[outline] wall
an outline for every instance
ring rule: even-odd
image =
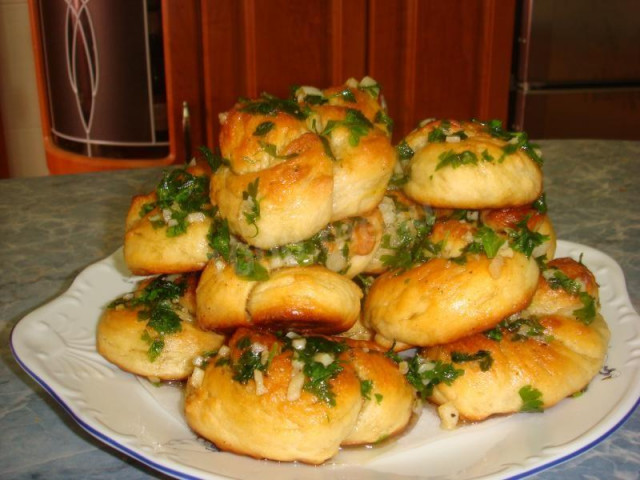
[[[37,90],[36,85],[27,0],[0,0],[0,110],[4,132],[5,145],[11,177],[24,177],[48,175],[44,150],[43,139],[40,122]]]

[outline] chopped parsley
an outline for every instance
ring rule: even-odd
[[[265,121],[263,122],[262,122],[258,125],[253,133],[253,136],[261,137],[264,136],[268,133],[275,128],[275,123],[271,121]]]
[[[366,136],[373,127],[373,125],[364,115],[361,111],[354,109],[347,109],[347,110],[344,120],[329,120],[320,134],[323,136],[330,136],[333,131],[334,130],[339,127],[344,127],[348,129],[349,133],[349,144],[354,147],[358,145],[361,137]]]
[[[218,149],[217,149],[215,153],[212,150],[205,146],[200,146],[199,150],[205,159],[214,174],[221,166],[229,166],[229,161],[222,157]]]
[[[542,412],[543,408],[542,393],[538,390],[534,388],[530,385],[526,385],[520,389],[518,393],[522,400],[522,404],[520,408],[520,412]]]
[[[504,156],[512,154],[520,149],[541,167],[543,165],[543,161],[539,154],[536,151],[535,146],[529,143],[527,134],[523,132],[511,132],[503,129],[501,120],[494,119],[487,122],[483,122],[475,120],[473,121],[485,127],[487,133],[494,137],[509,143],[503,147]]]
[[[343,342],[334,341],[324,337],[316,336],[305,337],[304,348],[298,349],[293,347],[292,340],[286,336],[284,338],[285,344],[283,351],[289,350],[293,351],[294,360],[298,360],[303,362],[303,372],[305,376],[304,390],[314,395],[320,400],[332,406],[336,405],[335,393],[332,391],[330,381],[343,371],[343,367],[337,357],[349,348],[347,344]],[[330,354],[335,359],[330,363],[326,364],[321,362],[316,359],[319,354]]]
[[[166,171],[156,188],[157,201],[145,204],[139,213],[142,217],[157,207],[161,210],[162,215],[157,215],[157,219],[151,219],[152,225],[156,228],[166,227],[166,236],[171,237],[179,236],[187,231],[189,214],[199,212],[211,217],[213,210],[209,197],[209,177],[193,175],[184,169],[175,169]]]
[[[444,382],[447,385],[452,385],[453,381],[464,374],[464,370],[455,368],[451,363],[444,363],[440,361],[431,361],[418,355],[414,355],[410,359],[406,360],[408,364],[408,369],[405,375],[410,384],[415,388],[420,398],[426,399],[432,395],[434,386]],[[402,359],[396,356],[395,361],[402,361]]]
[[[526,216],[525,218],[516,224],[517,229],[509,229],[507,232],[509,239],[510,246],[515,250],[526,255],[529,259],[531,256],[535,248],[540,245],[549,240],[549,236],[530,230],[527,225],[529,216]]]
[[[596,302],[595,298],[590,295],[586,292],[580,292],[579,297],[583,305],[583,307],[574,311],[573,313],[580,321],[586,325],[588,325],[592,323],[596,316]]]
[[[464,165],[478,165],[478,158],[476,154],[468,150],[465,150],[461,152],[456,152],[452,150],[445,151],[438,156],[439,161],[435,169],[436,171],[446,167],[457,168]]]
[[[497,234],[494,230],[484,224],[478,229],[474,235],[474,241],[465,248],[465,252],[472,253],[485,253],[487,257],[491,259],[495,257],[502,246],[505,242],[505,240]]]
[[[161,353],[164,346],[164,336],[181,331],[181,320],[176,311],[178,307],[177,300],[184,294],[187,284],[186,277],[180,276],[172,280],[166,275],[162,275],[155,278],[141,290],[134,293],[125,295],[115,300],[108,305],[111,310],[121,306],[127,309],[142,307],[138,312],[138,319],[147,322],[147,328],[143,333],[141,339],[149,344],[148,357],[151,362],[155,361]]]
[[[452,362],[457,363],[462,363],[474,361],[477,361],[481,371],[488,371],[491,367],[493,363],[493,359],[489,351],[484,350],[480,350],[475,353],[471,354],[460,352],[455,351],[451,352],[451,358]]]
[[[369,400],[371,399],[371,394],[373,387],[373,381],[371,380],[362,380],[361,378],[360,383],[360,387],[361,395],[364,399]]]
[[[292,99],[281,99],[273,95],[264,92],[259,99],[251,100],[241,99],[238,109],[241,112],[257,115],[274,116],[281,112],[288,114],[303,121],[307,115],[301,108],[299,104]]]
[[[245,201],[248,208],[243,213],[247,224],[254,226],[256,230],[255,234],[257,235],[259,231],[257,223],[260,217],[260,204],[258,198],[259,178],[256,178],[254,181],[249,183],[246,190],[242,194],[243,200]]]

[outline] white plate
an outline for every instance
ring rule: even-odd
[[[633,409],[640,396],[640,319],[630,303],[622,271],[613,259],[592,248],[560,240],[557,256],[583,257],[583,261],[593,272],[599,282],[603,316],[608,320],[612,335],[606,366],[613,372],[596,376],[585,395],[565,400],[542,414],[521,414],[496,418],[477,424],[463,426],[452,432],[441,430],[435,413],[427,407],[412,430],[384,447],[343,450],[331,461],[320,467],[257,460],[217,451],[207,442],[197,438],[186,425],[181,411],[182,391],[172,386],[156,387],[109,364],[95,351],[95,327],[105,305],[119,295],[131,291],[137,279],[127,273],[121,250],[84,270],[66,293],[22,319],[12,331],[11,347],[20,365],[61,404],[84,429],[108,445],[168,475],[183,478],[234,478],[325,479],[339,477],[353,479],[453,479],[521,477],[541,470],[579,454],[602,440],[620,426]]]

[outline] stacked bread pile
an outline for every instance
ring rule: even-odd
[[[322,464],[342,446],[374,443],[404,430],[419,398],[436,403],[445,426],[453,426],[459,418],[476,421],[494,414],[545,408],[584,388],[601,367],[608,341],[608,330],[597,309],[597,284],[585,266],[569,259],[554,260],[555,237],[544,207],[540,158],[524,135],[504,131],[498,122],[426,121],[393,148],[390,121],[383,108],[378,83],[369,78],[326,89],[300,87],[286,100],[267,95],[239,102],[221,116],[220,154],[203,149],[204,161],[166,173],[155,192],[134,198],[126,221],[125,260],[134,274],[151,276],[135,291],[113,302],[98,325],[98,351],[123,369],[156,380],[186,380],[185,414],[190,427],[222,449],[261,458]]]

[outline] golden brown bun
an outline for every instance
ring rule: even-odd
[[[530,302],[537,284],[539,272],[536,261],[514,251],[512,257],[498,257],[492,260],[483,255],[468,255],[465,263],[437,258],[403,272],[391,271],[382,275],[375,280],[365,300],[363,311],[364,323],[372,328],[382,337],[411,345],[426,346],[449,342],[492,327],[504,317],[521,310]],[[498,269],[493,268],[498,260],[500,264]]]
[[[482,334],[476,334],[448,344],[425,349],[421,354],[431,360],[450,362],[452,351],[472,355],[480,351],[487,351],[493,360],[490,369],[483,371],[477,361],[454,364],[456,368],[464,369],[464,373],[450,385],[440,384],[435,387],[431,400],[438,404],[447,404],[458,412],[461,418],[469,420],[481,420],[491,415],[517,412],[521,410],[523,403],[519,390],[528,386],[541,392],[541,408],[548,408],[566,397],[584,389],[602,366],[606,354],[610,333],[604,320],[598,312],[590,323],[578,319],[567,307],[569,296],[574,298],[574,310],[583,306],[578,296],[559,292],[550,288],[542,276],[534,301],[540,308],[534,308],[538,317],[527,311],[505,322],[518,322],[517,318],[536,319],[544,330],[538,335],[527,335],[530,326],[520,327],[511,332],[506,328],[500,328],[503,335],[501,341],[495,341]],[[558,264],[567,273],[580,271],[581,277],[588,270],[572,260],[564,259]],[[597,296],[593,283],[588,291]],[[552,305],[557,301],[557,312],[552,312]]]
[[[107,309],[99,321],[97,329],[97,351],[108,360],[124,370],[137,375],[162,380],[182,380],[188,377],[193,369],[193,360],[205,352],[218,349],[225,338],[214,333],[201,330],[194,322],[195,304],[195,282],[193,278],[190,287],[174,308],[182,320],[180,332],[163,335],[164,345],[159,356],[152,361],[149,356],[149,343],[144,340],[145,332],[155,334],[148,327],[146,322],[141,320],[138,315],[142,307],[130,309],[123,306]]]
[[[570,258],[557,258],[547,263],[547,268],[540,277],[537,289],[531,302],[525,311],[525,315],[538,316],[557,314],[571,315],[575,310],[584,307],[579,295],[570,293],[562,288],[553,288],[547,279],[553,278],[555,272],[560,271],[572,280],[576,281],[581,290],[592,296],[597,303],[599,299],[599,288],[593,273],[584,265]]]
[[[408,424],[412,414],[415,397],[414,391],[398,368],[397,364],[385,356],[382,352],[366,348],[353,348],[346,353],[347,358],[353,366],[361,382],[370,387],[358,416],[356,425],[346,438],[342,441],[342,445],[359,445],[376,443],[399,433],[405,429]]]
[[[257,282],[243,279],[236,274],[233,268],[221,262],[212,261],[204,270],[197,291],[197,315],[199,324],[203,329],[222,330],[244,326],[258,326],[275,330],[285,328],[307,332],[338,333],[350,329],[359,317],[362,292],[351,280],[322,266],[296,267],[286,267],[272,271],[267,280]]]
[[[137,275],[148,275],[193,272],[202,270],[207,263],[211,250],[208,244],[207,237],[211,223],[209,212],[193,212],[186,217],[186,232],[173,236],[168,234],[169,228],[163,212],[158,206],[145,213],[144,206],[157,203],[158,197],[155,191],[145,195],[134,196],[127,214],[125,224],[124,253],[125,261],[131,272]],[[185,175],[201,179],[210,175],[209,168],[201,165],[193,165],[185,169]],[[208,201],[204,208],[212,208]],[[177,169],[171,173],[183,172]],[[203,194],[206,201],[206,189]]]
[[[241,328],[234,334],[229,343],[230,350],[211,358],[204,371],[196,370],[188,383],[185,410],[188,423],[197,433],[215,443],[218,448],[258,458],[319,464],[335,455],[341,445],[374,443],[402,431],[409,422],[415,397],[414,392],[397,366],[373,343],[327,337],[302,337],[296,334],[278,338],[263,332]],[[321,362],[327,370],[328,390],[312,389],[306,366],[315,372]],[[249,364],[254,365],[254,371],[246,371]],[[256,360],[252,363],[245,360],[252,356]]]
[[[428,142],[429,134],[437,128],[443,128],[443,121],[431,121],[410,133],[405,140],[415,153],[404,170],[408,176],[408,181],[403,187],[408,196],[419,202],[436,207],[466,209],[500,208],[530,204],[539,197],[542,191],[542,173],[540,167],[521,148],[505,156],[503,148],[508,145],[506,141],[492,136],[486,132],[486,128],[474,122],[450,122],[451,126],[447,131],[451,133],[463,130],[467,137],[452,143],[448,141]],[[450,164],[444,165],[440,162],[449,152],[456,154],[470,153],[467,158],[475,155],[475,161],[454,166]],[[449,138],[457,138],[453,134]]]
[[[350,364],[341,363],[343,370],[328,382],[335,397],[335,405],[331,405],[304,389],[297,389],[300,398],[289,400],[288,395],[294,372],[292,365],[292,350],[287,350],[275,355],[263,375],[264,392],[258,395],[255,379],[250,379],[244,384],[233,379],[234,373],[230,365],[221,365],[216,356],[210,361],[200,382],[189,381],[185,403],[185,412],[188,423],[192,429],[215,444],[220,449],[257,458],[264,458],[282,461],[298,461],[314,464],[320,464],[337,453],[344,438],[354,429],[362,404],[359,381]],[[261,343],[270,352],[276,340],[273,336],[239,329],[230,341],[231,351],[229,358],[236,363],[242,352],[238,344],[244,338],[249,338],[252,344]]]
[[[366,214],[374,209],[381,200],[394,167],[396,157],[387,132],[374,123],[382,110],[378,97],[358,88],[358,83],[351,87],[343,86],[327,89],[321,105],[305,104],[305,94],[299,96],[300,106],[292,100],[284,101],[269,97],[239,103],[231,110],[220,116],[222,124],[220,139],[221,154],[229,161],[212,176],[211,202],[218,206],[222,217],[228,221],[231,231],[253,246],[266,249],[304,240],[319,232],[328,222]],[[256,108],[261,105],[273,107],[272,114],[257,113]],[[348,101],[339,92],[349,92]],[[354,117],[358,134],[354,137]],[[324,93],[316,89],[320,98]]]
[[[231,231],[241,237],[246,243],[263,249],[267,249],[309,238],[327,225],[332,217],[333,194],[334,186],[332,161],[326,154],[319,137],[312,133],[306,133],[278,150],[278,154],[283,156],[296,155],[262,170],[245,173],[235,172],[232,168],[222,167],[212,176],[211,187],[211,199],[213,204],[218,206],[220,215],[228,221]],[[254,215],[253,221],[248,221],[247,216],[253,214],[255,202],[259,204],[259,215]],[[252,185],[256,186],[257,181],[257,194],[247,197]]]
[[[480,218],[483,223],[488,226],[499,232],[505,232],[517,228],[519,223],[525,222],[528,229],[532,231],[548,237],[548,239],[533,250],[532,257],[537,258],[543,255],[549,260],[553,259],[555,254],[557,239],[554,227],[548,214],[539,212],[531,206],[527,205],[525,206],[502,209],[484,210],[480,212]]]
[[[375,127],[371,128],[366,135],[359,138],[357,144],[353,143],[350,129],[345,126],[338,126],[332,130],[327,140],[335,159],[334,164],[334,180],[332,213],[331,220],[334,221],[362,214],[375,208],[383,198],[396,161],[395,152],[386,133]],[[320,132],[330,121],[339,122],[344,121],[349,113],[350,108],[327,105],[315,107],[310,119]]]

